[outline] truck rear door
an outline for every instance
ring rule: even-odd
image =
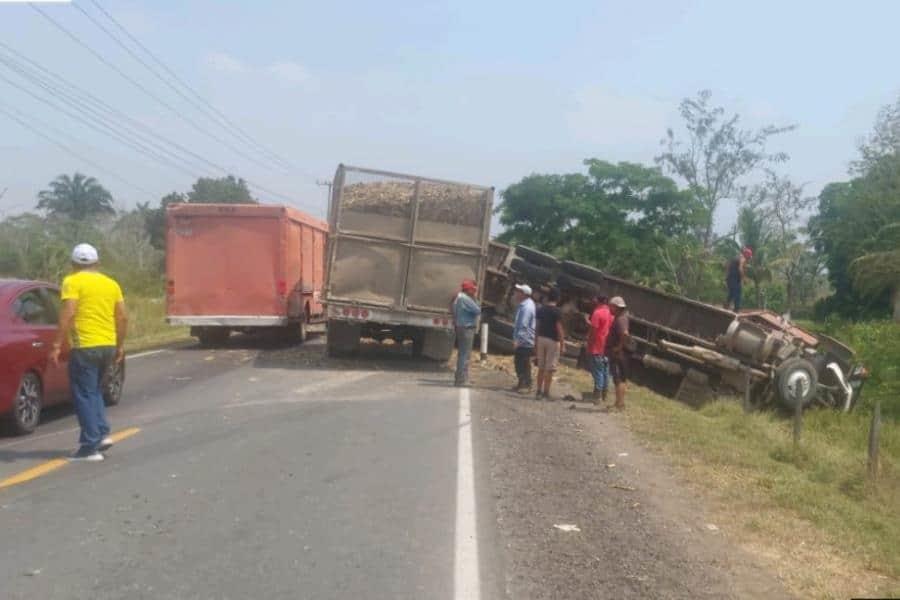
[[[284,242],[281,221],[274,213],[257,214],[235,207],[221,206],[215,213],[203,214],[189,212],[172,214],[169,224],[167,262],[168,284],[168,316],[284,316],[286,308],[281,246]]]

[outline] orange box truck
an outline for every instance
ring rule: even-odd
[[[204,345],[218,345],[224,343],[232,331],[250,332],[265,329],[277,331],[296,341],[304,341],[308,325],[325,320],[321,293],[323,287],[327,223],[289,207],[269,205],[206,204],[176,204],[168,207],[166,217],[166,245],[167,322],[172,325],[191,326],[191,332]]]

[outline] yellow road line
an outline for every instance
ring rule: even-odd
[[[68,459],[62,458],[54,459],[37,466],[19,473],[0,482],[0,489],[26,482],[51,472],[69,463]]]
[[[6,479],[0,481],[0,489],[27,482],[56,470],[71,462],[65,458],[56,458],[21,472]],[[140,432],[140,428],[135,427],[131,427],[112,434],[110,437],[115,444]]]
[[[132,427],[120,431],[110,435],[110,437],[114,443],[118,443],[118,442],[128,438],[140,432],[142,430],[137,427]]]

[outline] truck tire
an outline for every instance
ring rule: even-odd
[[[423,344],[421,353],[422,357],[435,361],[442,362],[446,362],[450,357],[454,348],[454,335],[451,331],[438,329],[428,329],[422,334]]]
[[[516,256],[531,264],[549,269],[554,269],[559,266],[559,262],[555,257],[551,255],[526,246],[519,245],[514,248]]]
[[[223,327],[199,327],[196,332],[201,347],[208,348],[213,348],[223,346],[228,340],[231,333],[230,329]]]
[[[512,339],[514,324],[496,317],[489,322],[489,335],[495,333],[502,337]]]
[[[814,365],[809,361],[803,358],[794,356],[785,361],[777,367],[775,375],[776,388],[779,400],[783,407],[792,411],[796,409],[796,399],[795,394],[799,387],[800,395],[800,401],[803,407],[807,406],[817,394],[818,377]]]
[[[596,268],[571,261],[562,261],[560,267],[563,272],[582,280],[596,284],[605,282],[605,276],[602,271]]]
[[[584,280],[568,274],[562,273],[557,278],[557,285],[562,293],[570,296],[574,296],[587,301],[600,294],[601,290],[598,284]]]
[[[520,275],[525,279],[536,284],[542,284],[553,281],[552,270],[529,263],[520,258],[515,258],[511,263],[510,268],[512,272]]]
[[[512,339],[497,334],[492,331],[489,334],[489,349],[493,352],[500,354],[514,354],[514,344]]]
[[[339,320],[330,319],[327,323],[327,334],[326,343],[328,355],[333,357],[356,353],[359,349],[361,332],[361,325]]]

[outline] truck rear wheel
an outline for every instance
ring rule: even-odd
[[[227,342],[231,332],[230,329],[223,327],[199,327],[194,333],[197,337],[202,347],[208,348],[222,346]]]

